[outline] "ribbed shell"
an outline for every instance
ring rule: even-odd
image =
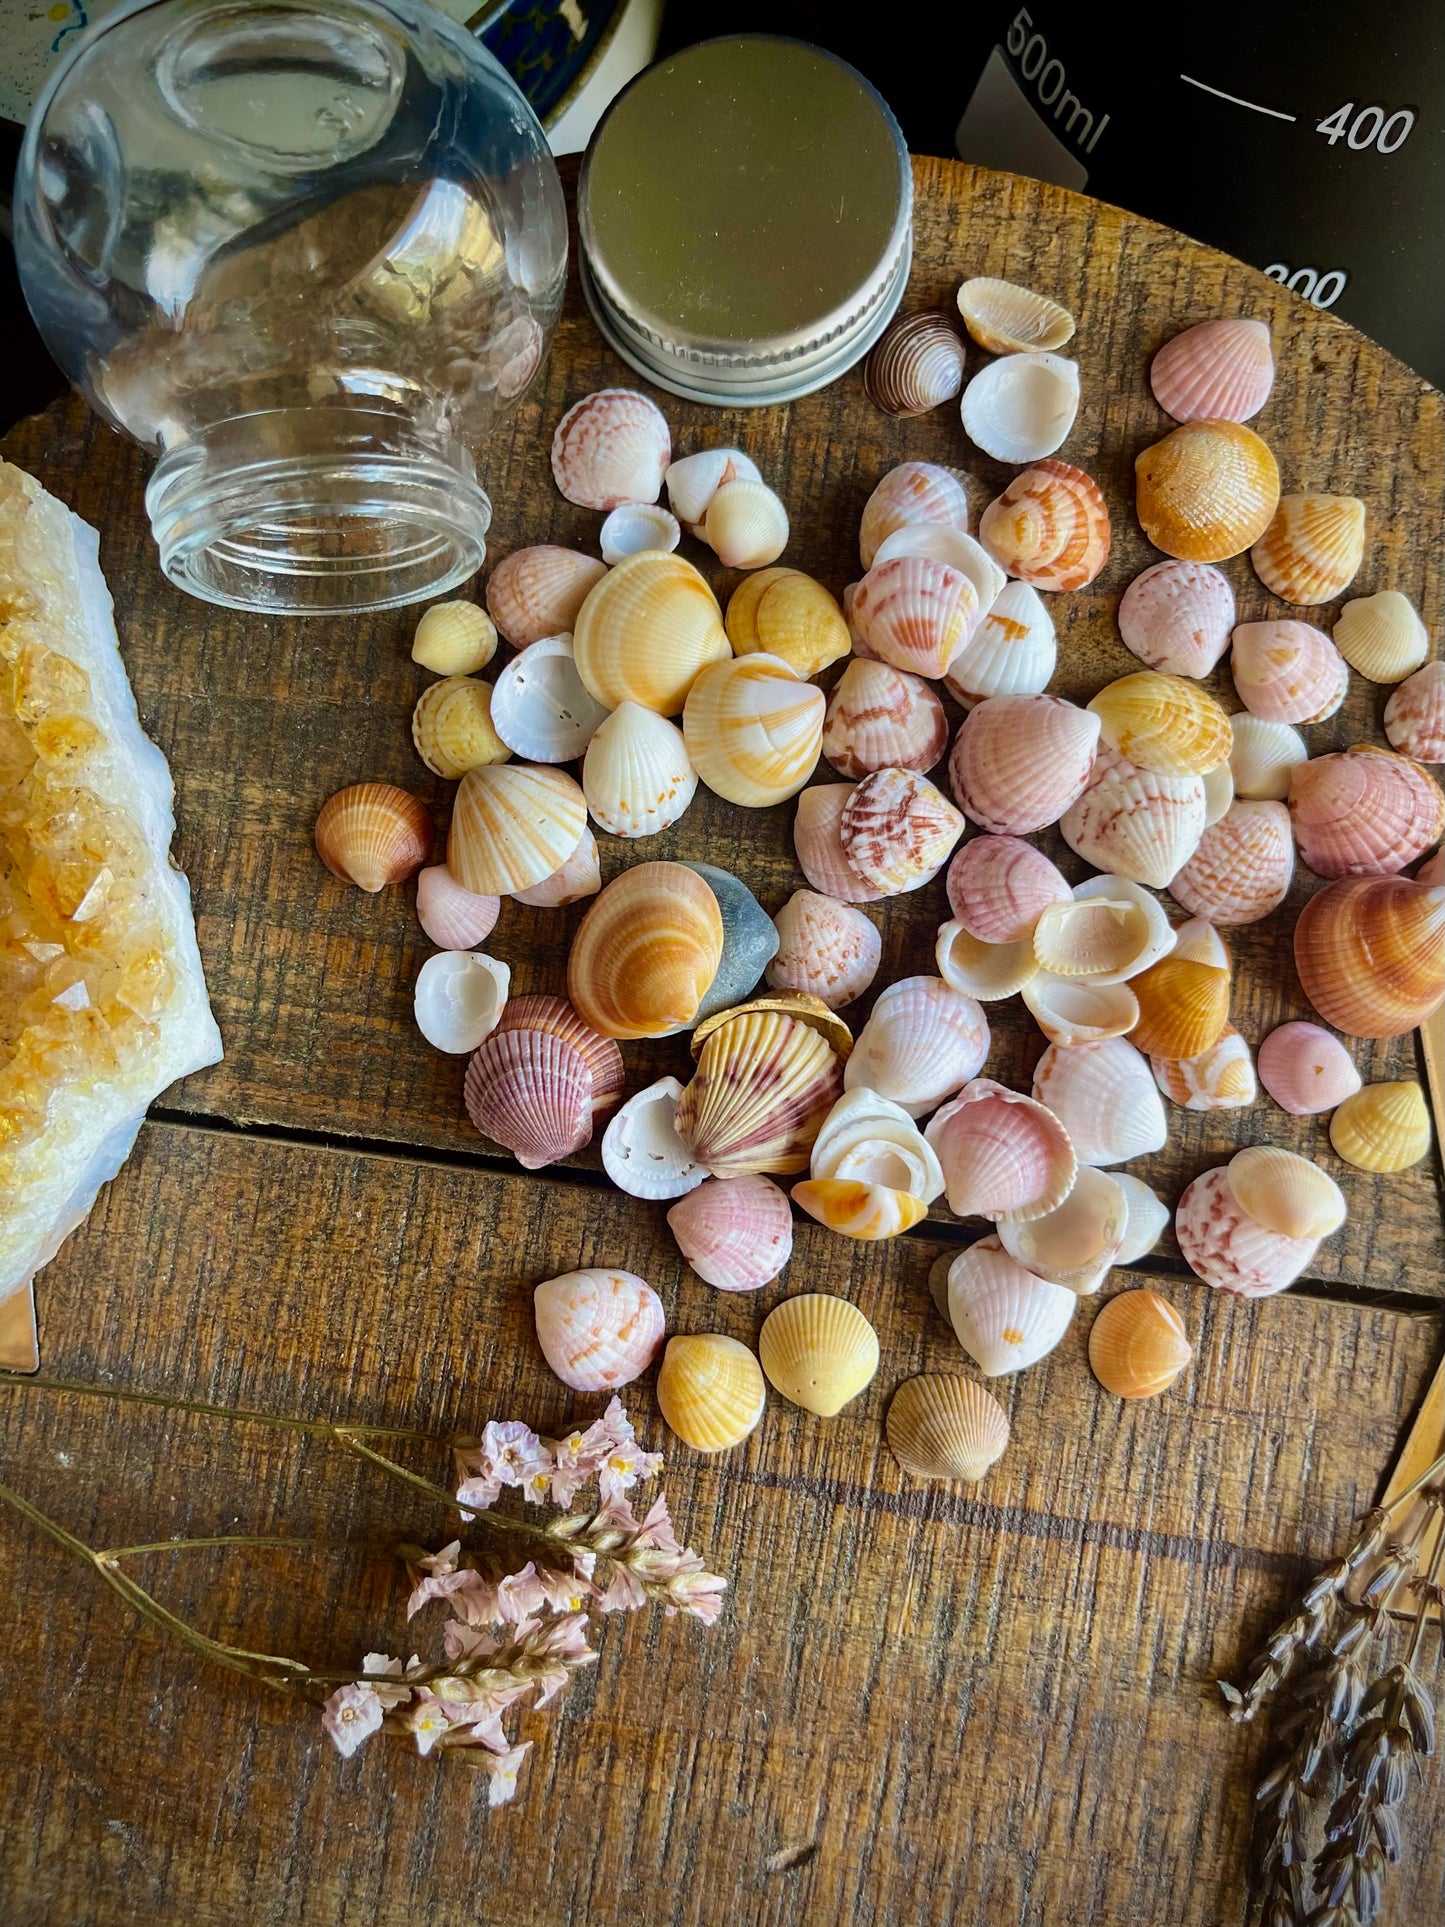
[[[1204,832],[1206,802],[1203,781],[1197,775],[1169,776],[1140,769],[1113,750],[1100,749],[1087,786],[1061,817],[1060,830],[1070,849],[1097,868],[1153,888],[1164,888],[1194,853]]]
[[[975,1078],[987,1058],[990,1042],[987,1019],[978,1002],[932,976],[915,976],[897,980],[880,993],[844,1070],[845,1089],[870,1089],[902,1107],[911,1116],[918,1118]]]
[[[1395,749],[1419,762],[1434,764],[1445,763],[1445,662],[1437,660],[1427,664],[1400,684],[1392,693],[1385,707],[1384,724],[1386,735]]]
[[[1213,670],[1227,646],[1236,615],[1235,597],[1227,578],[1212,565],[1169,559],[1144,570],[1125,591],[1116,614],[1120,633],[1127,647],[1151,669],[1180,676],[1205,677]]]
[[[1055,1349],[1070,1324],[1078,1301],[1074,1292],[1034,1275],[1005,1251],[997,1236],[987,1236],[969,1247],[953,1260],[948,1273],[948,1308],[958,1341],[987,1378],[1025,1369]]]
[[[474,677],[457,675],[443,678],[425,688],[414,707],[411,726],[414,746],[427,768],[446,779],[457,780],[470,769],[508,760],[514,747],[501,736],[493,712],[495,692],[492,686]]]
[[[1193,1354],[1181,1316],[1167,1300],[1149,1290],[1119,1292],[1102,1306],[1089,1333],[1089,1361],[1095,1377],[1106,1391],[1125,1399],[1149,1398],[1165,1391],[1189,1365]]]
[[[963,571],[946,562],[924,556],[911,555],[875,562],[859,584],[852,606],[852,621],[874,656],[905,672],[939,679],[975,631],[983,610],[974,584]]]
[[[728,660],[732,654],[715,597],[702,576],[683,557],[647,550],[627,559],[608,573],[589,594],[576,618],[572,647],[579,674],[588,691],[609,710],[630,699],[667,716],[680,713],[698,672],[708,664]]]
[[[1190,679],[1143,670],[1110,683],[1093,698],[1088,708],[1100,717],[1102,742],[1142,770],[1172,776],[1204,775],[1227,761],[1232,741],[1227,716],[1211,695]]]
[[[1008,1447],[1010,1425],[1001,1405],[977,1381],[957,1376],[928,1374],[904,1381],[892,1399],[886,1421],[888,1447],[904,1470],[918,1478],[978,1482]]]
[[[463,890],[443,864],[421,870],[417,878],[417,915],[425,934],[443,950],[471,950],[485,940],[495,926],[500,910],[500,898],[494,895],[479,895]]]
[[[1369,1084],[1341,1101],[1330,1122],[1330,1141],[1336,1152],[1349,1163],[1365,1171],[1389,1173],[1411,1168],[1425,1157],[1431,1141],[1430,1115],[1421,1087],[1413,1079]]]
[[[1115,1262],[1122,1266],[1131,1265],[1154,1249],[1171,1219],[1171,1213],[1151,1187],[1132,1174],[1117,1170],[1111,1173],[1125,1195],[1128,1211],[1123,1239]]]
[[[1040,913],[1050,904],[1067,902],[1071,896],[1069,885],[1053,863],[1041,851],[1017,836],[983,835],[972,838],[959,849],[950,863],[946,884],[949,904],[955,916],[972,936],[989,943],[1013,942],[1031,937]]]
[[[680,818],[695,796],[698,778],[681,732],[673,723],[638,704],[626,701],[602,721],[588,743],[582,773],[582,789],[594,821],[607,833],[633,839],[658,833]]]
[[[1244,711],[1230,717],[1232,741],[1230,764],[1237,799],[1283,801],[1288,797],[1292,769],[1308,757],[1308,749],[1300,733],[1287,723],[1270,721]]]
[[[362,783],[338,791],[324,803],[315,823],[314,838],[317,854],[331,874],[372,894],[413,874],[425,864],[433,848],[431,816],[418,798],[392,784]]]
[[[949,728],[943,704],[924,680],[881,661],[850,661],[828,699],[822,736],[822,753],[840,774],[857,780],[887,766],[927,772],[938,762],[947,747]]]
[[[877,972],[881,956],[881,935],[876,925],[859,910],[813,891],[797,890],[774,918],[780,946],[766,969],[766,981],[774,988],[810,992],[834,1010],[850,1003],[869,987]]]
[[[1373,745],[1307,760],[1292,771],[1289,814],[1302,859],[1317,875],[1332,877],[1396,874],[1440,839],[1445,830],[1445,795],[1426,772],[1407,758]]]
[[[1441,953],[1445,938],[1445,889],[1394,876],[1341,879],[1316,893],[1303,908],[1294,930],[1294,959],[1306,997],[1324,1021],[1351,1037],[1394,1037],[1419,1026],[1442,1001]]]
[[[1099,895],[1048,906],[1036,923],[1032,939],[1035,956],[1041,969],[1059,977],[1122,982],[1146,967],[1145,960],[1156,954],[1155,925],[1139,904],[1128,898]]]
[[[566,999],[541,992],[509,997],[497,1024],[498,1033],[510,1030],[535,1030],[554,1034],[580,1054],[592,1077],[591,1103],[594,1116],[619,1101],[625,1082],[623,1059],[618,1044],[589,1025]]]
[[[812,1148],[809,1174],[816,1180],[848,1180],[910,1193],[926,1205],[941,1195],[945,1184],[937,1158],[908,1112],[870,1088],[846,1089],[825,1119]]]
[[[750,808],[767,807],[798,793],[813,772],[820,751],[826,698],[817,687],[800,679],[786,662],[767,654],[755,653],[707,665],[697,674],[684,707],[683,730],[688,751],[701,780],[726,800]]]
[[[735,1339],[716,1333],[677,1336],[669,1340],[657,1380],[657,1398],[664,1420],[679,1439],[696,1450],[711,1453],[730,1449],[743,1441],[760,1423],[766,1404],[766,1386],[760,1366],[753,1353]]]
[[[417,625],[412,646],[412,659],[439,676],[470,675],[486,666],[496,652],[498,632],[488,613],[474,604],[459,600],[438,603],[426,610]]]
[[[908,461],[886,472],[865,504],[860,524],[859,545],[861,565],[865,571],[872,567],[877,548],[893,531],[912,523],[943,523],[966,531],[970,517],[966,482],[959,472],[928,462]]]
[[[1039,1060],[1033,1075],[1033,1096],[1051,1109],[1064,1126],[1081,1163],[1106,1167],[1160,1150],[1168,1139],[1168,1126],[1161,1096],[1155,1085],[1147,1059],[1123,1037],[1074,1046],[1049,1045]]]
[[[792,1253],[793,1223],[787,1195],[765,1175],[746,1175],[727,1179],[710,1178],[671,1207],[666,1217],[684,1259],[705,1282],[724,1291],[749,1291],[761,1288],[784,1269]]]
[[[977,540],[963,529],[944,523],[912,523],[895,530],[880,543],[873,564],[875,569],[890,561],[914,557],[945,563],[967,577],[975,589],[980,610],[986,610],[1003,590],[1007,579],[1003,571]]]
[[[885,768],[866,777],[847,800],[842,814],[840,833],[845,859],[870,887],[888,896],[921,888],[941,869],[965,828],[962,816],[930,781],[913,770]]]
[[[1200,1112],[1244,1108],[1253,1104],[1257,1096],[1256,1076],[1248,1044],[1232,1024],[1227,1023],[1212,1046],[1194,1057],[1173,1059],[1157,1056],[1150,1058],[1156,1082],[1165,1096],[1184,1109]]]
[[[967,645],[950,661],[944,683],[950,694],[966,708],[995,695],[1042,693],[1053,675],[1058,660],[1054,623],[1041,596],[1027,582],[1007,582],[986,609]]]
[[[1409,599],[1398,591],[1388,590],[1366,597],[1353,599],[1343,605],[1331,635],[1336,647],[1354,670],[1377,683],[1396,684],[1424,664],[1429,654],[1429,632]]]
[[[833,1417],[866,1388],[878,1370],[879,1354],[878,1336],[865,1316],[848,1301],[827,1294],[809,1293],[782,1301],[765,1318],[758,1337],[758,1357],[768,1380],[785,1399],[820,1417]]]
[[[1231,668],[1236,689],[1247,709],[1264,720],[1293,724],[1311,724],[1331,715],[1342,705],[1349,681],[1348,668],[1329,638],[1309,624],[1289,619],[1239,625],[1233,632]]]
[[[757,569],[773,563],[786,547],[789,535],[789,520],[782,499],[761,480],[738,478],[722,484],[711,498],[700,534],[727,569]]]
[[[849,629],[838,604],[824,586],[798,570],[781,567],[761,569],[745,577],[728,601],[725,625],[730,642],[738,655],[760,652],[783,659],[800,677],[811,678],[834,661],[848,655],[851,645]]]
[[[957,305],[970,335],[985,351],[1003,355],[1029,351],[1052,351],[1064,345],[1075,333],[1075,320],[1068,310],[1056,301],[1029,288],[996,277],[975,277],[965,280],[958,290]]]
[[[981,514],[978,538],[1006,572],[1042,590],[1077,590],[1092,581],[1104,567],[1110,553],[1111,533],[1108,510],[1097,484],[1082,469],[1048,458],[1025,469]]]
[[[1265,1038],[1258,1051],[1259,1082],[1281,1108],[1292,1115],[1313,1115],[1331,1110],[1361,1088],[1361,1078],[1347,1050],[1338,1038],[1314,1023],[1293,1021],[1277,1027]]]
[[[1242,801],[1234,803],[1219,822],[1205,830],[1193,855],[1169,882],[1170,893],[1189,914],[1223,927],[1247,925],[1269,915],[1287,896],[1294,871],[1294,846],[1289,813],[1283,804],[1270,801]]]
[[[794,843],[799,864],[809,884],[820,893],[851,904],[874,901],[884,894],[867,883],[851,866],[844,852],[841,833],[844,811],[857,785],[846,784],[820,784],[804,790],[798,798],[794,822]]]
[[[516,900],[534,907],[552,908],[570,904],[597,893],[602,886],[596,843],[591,828],[586,827],[570,855],[557,869],[539,883],[513,892]]]
[[[873,405],[897,420],[919,416],[958,396],[962,386],[965,358],[964,345],[948,316],[934,309],[895,318],[868,355],[863,376],[865,392]]]
[[[464,1099],[470,1119],[478,1131],[509,1149],[525,1169],[542,1169],[590,1141],[593,1119],[593,1077],[581,1052],[554,1031],[498,1028],[487,1037],[469,1062],[464,1081]]]
[[[950,1208],[958,1215],[1023,1220],[1044,1216],[1066,1198],[1077,1174],[1076,1154],[1065,1126],[1047,1106],[986,1078],[978,1078],[935,1114],[924,1133],[943,1169]]]
[[[693,532],[704,522],[709,504],[716,491],[727,482],[738,479],[761,480],[760,473],[752,459],[739,449],[713,448],[697,451],[670,464],[664,477],[671,506],[679,520]]]
[[[1274,369],[1270,332],[1266,322],[1242,317],[1222,317],[1197,324],[1166,342],[1155,354],[1149,369],[1150,386],[1159,405],[1179,423],[1205,418],[1243,423],[1261,411],[1273,387]]]
[[[1272,519],[1279,500],[1279,475],[1274,456],[1265,443],[1249,429],[1224,419],[1188,421],[1136,458],[1136,510],[1146,538],[1167,554],[1186,561],[1217,562],[1241,553],[1259,539]]]
[[[820,1125],[842,1090],[842,1069],[835,1052],[817,1032],[798,1019],[771,1012],[751,1012],[730,1021],[705,1038],[695,1074],[677,1108],[677,1126],[697,1160],[719,1177],[762,1172],[789,1174],[803,1170]]]
[[[1366,514],[1365,504],[1356,497],[1305,493],[1282,496],[1270,525],[1251,550],[1251,561],[1263,584],[1282,600],[1296,605],[1315,606],[1335,599],[1352,581],[1363,559]]]
[[[723,955],[723,922],[715,894],[694,871],[678,863],[650,863],[632,866],[614,879],[591,904],[574,938],[567,973],[568,993],[581,1016],[607,1036],[626,1038],[667,1035],[693,1022]]]
[[[1197,1057],[1210,1048],[1222,1034],[1230,1013],[1231,969],[1187,954],[1191,923],[1180,926],[1175,950],[1131,981],[1140,1006],[1140,1019],[1128,1036],[1134,1047],[1151,1055],[1172,1059]]]
[[[544,882],[572,855],[586,827],[586,802],[580,787],[561,770],[518,763],[488,765],[466,772],[456,793],[448,841],[447,866],[463,887],[477,894],[506,894]]]
[[[539,1284],[534,1290],[534,1311],[539,1344],[552,1371],[565,1385],[580,1392],[604,1392],[632,1382],[647,1368],[662,1341],[666,1325],[660,1299],[644,1280],[628,1271],[594,1268],[570,1272]]]
[[[606,565],[594,557],[555,545],[538,545],[518,550],[503,558],[492,571],[486,590],[487,607],[501,635],[519,650],[545,637],[573,633],[578,614],[589,592],[607,573]]]
[[[979,703],[962,722],[950,755],[948,773],[954,795],[967,817],[995,834],[1026,835],[1057,822],[1084,791],[1093,773],[1099,734],[1099,718],[1060,698],[1041,694],[995,697]]]
[[[1259,1144],[1240,1149],[1226,1166],[1230,1188],[1239,1206],[1258,1224],[1292,1238],[1322,1238],[1342,1226],[1348,1213],[1344,1196],[1332,1178],[1313,1161],[1275,1145]]]
[[[1210,1286],[1246,1297],[1272,1296],[1298,1278],[1315,1255],[1319,1238],[1294,1239],[1260,1225],[1245,1213],[1234,1197],[1225,1166],[1209,1169],[1187,1187],[1180,1200],[1175,1217],[1176,1235],[1183,1255],[1193,1271]]]
[[[647,396],[625,389],[604,389],[585,397],[568,410],[556,428],[551,447],[551,469],[559,491],[570,501],[587,508],[611,510],[626,502],[655,503],[672,456],[667,419]]]

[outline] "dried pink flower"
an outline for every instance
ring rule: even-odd
[[[596,1597],[596,1589],[589,1580],[576,1573],[570,1573],[550,1568],[540,1568],[536,1576],[545,1604],[555,1613],[567,1613],[585,1610],[588,1601]]]
[[[413,1702],[401,1714],[402,1723],[412,1735],[418,1754],[427,1756],[451,1728],[454,1723],[445,1710],[441,1701],[426,1687],[418,1687]]]
[[[445,1598],[469,1587],[477,1576],[470,1568],[457,1568],[461,1543],[457,1539],[437,1553],[408,1562],[408,1570],[414,1581],[413,1588],[406,1605],[406,1617],[409,1621],[425,1604],[434,1599]]]
[[[488,1804],[491,1809],[508,1803],[516,1796],[518,1771],[534,1743],[527,1741],[510,1747],[504,1752],[488,1753],[482,1763],[488,1777]]]
[[[325,1702],[322,1718],[325,1730],[342,1758],[350,1758],[365,1741],[382,1727],[384,1711],[380,1698],[371,1686],[357,1682],[341,1686]]]
[[[603,1614],[636,1610],[646,1603],[647,1595],[641,1579],[624,1566],[615,1566],[609,1581],[600,1598],[599,1609]]]

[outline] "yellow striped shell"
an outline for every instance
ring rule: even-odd
[[[588,909],[574,939],[567,969],[568,996],[581,1015],[606,1036],[625,1038],[668,1035],[693,1022],[723,958],[724,930],[717,898],[705,880],[683,864],[660,862],[633,865],[611,881]]]
[[[699,1053],[696,1073],[678,1101],[674,1122],[696,1161],[721,1178],[763,1172],[789,1175],[804,1170],[821,1124],[843,1090],[840,1058],[825,1038],[805,1021],[778,1010],[753,1009],[734,1016],[707,1035]]]
[[[418,664],[442,676],[467,676],[486,666],[496,652],[498,639],[496,627],[488,613],[476,605],[462,601],[450,601],[435,604],[424,612],[415,631],[411,654]]]
[[[1410,1168],[1427,1155],[1431,1133],[1429,1114],[1421,1087],[1413,1079],[1369,1084],[1344,1099],[1334,1113],[1330,1125],[1330,1140],[1338,1155],[1361,1170],[1376,1172],[1394,1172]]]
[[[1148,670],[1121,677],[1098,693],[1087,707],[1100,718],[1102,741],[1139,768],[1171,776],[1204,775],[1228,762],[1232,741],[1228,717],[1216,700],[1194,680]]]
[[[849,1302],[831,1295],[810,1293],[782,1301],[766,1318],[758,1336],[758,1356],[769,1383],[787,1400],[821,1417],[833,1417],[866,1388],[876,1373],[879,1360],[878,1338],[868,1319]]]
[[[820,751],[826,700],[821,690],[800,679],[788,663],[768,654],[754,653],[710,664],[700,671],[689,692],[683,714],[683,730],[689,754],[701,780],[719,796],[746,807],[760,808],[785,800],[803,788],[816,765]]]
[[[807,679],[850,652],[852,640],[838,604],[824,586],[796,569],[774,567],[759,570],[743,579],[729,600],[725,621],[728,637],[738,655],[760,652],[781,659],[799,676]]]
[[[766,1389],[761,1369],[753,1353],[738,1341],[719,1333],[680,1335],[669,1340],[657,1378],[657,1398],[665,1421],[681,1441],[699,1451],[711,1453],[727,1450],[742,1442],[759,1424],[766,1405]]]
[[[577,615],[573,641],[574,660],[586,689],[609,710],[630,700],[669,716],[680,712],[696,676],[705,665],[730,659],[731,651],[714,596],[701,574],[679,555],[651,549],[629,557],[605,574],[588,594]]]
[[[452,675],[430,685],[417,700],[412,717],[412,740],[423,762],[435,774],[454,781],[471,769],[507,761],[513,752],[495,729],[491,715],[492,687],[470,676]]]
[[[1395,685],[1424,664],[1429,654],[1429,632],[1410,600],[1398,591],[1386,590],[1370,596],[1352,599],[1344,604],[1332,633],[1333,643],[1350,666],[1371,681]]]
[[[916,1195],[881,1185],[850,1179],[809,1179],[793,1186],[792,1197],[799,1206],[828,1229],[860,1241],[882,1241],[905,1232],[926,1215],[926,1203]]]
[[[1356,497],[1301,492],[1281,497],[1270,525],[1252,547],[1251,558],[1255,571],[1267,588],[1283,600],[1296,605],[1315,606],[1336,598],[1356,575],[1364,556],[1365,504]]]
[[[1344,1223],[1348,1209],[1339,1187],[1318,1164],[1275,1145],[1261,1144],[1244,1148],[1235,1154],[1227,1166],[1228,1186],[1238,1206],[1257,1224],[1291,1239],[1318,1239],[1330,1235]]]
[[[907,1380],[897,1389],[888,1412],[885,1426],[888,1445],[901,1466],[916,1477],[978,1482],[1006,1449],[1010,1433],[1008,1417],[996,1399],[979,1382],[959,1376],[927,1374]]]
[[[586,803],[579,785],[559,769],[505,762],[472,769],[464,775],[456,795],[448,841],[447,866],[462,887],[474,893],[502,895],[542,883],[565,863],[580,843],[586,826]]]

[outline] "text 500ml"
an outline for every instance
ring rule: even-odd
[[[1035,30],[1028,9],[1020,8],[1007,32],[1007,50],[1014,58],[1025,81],[1031,85],[1040,103],[1083,152],[1092,153],[1111,116],[1106,113],[1095,122],[1095,116],[1066,85],[1067,77],[1063,62],[1050,54],[1044,36]]]

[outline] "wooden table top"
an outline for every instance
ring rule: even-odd
[[[558,1386],[535,1347],[529,1286],[577,1264],[621,1264],[650,1278],[675,1330],[721,1329],[752,1343],[765,1312],[803,1283],[849,1296],[877,1326],[883,1362],[869,1392],[830,1423],[772,1399],[763,1426],[736,1453],[708,1461],[670,1440],[668,1489],[680,1527],[734,1583],[720,1624],[609,1621],[597,1672],[522,1731],[536,1742],[515,1806],[489,1817],[470,1776],[377,1744],[342,1764],[308,1712],[163,1643],[53,1545],[11,1525],[0,1531],[9,1733],[0,1772],[0,1864],[8,1927],[157,1922],[524,1927],[762,1923],[1244,1923],[1249,1809],[1264,1733],[1230,1725],[1216,1692],[1374,1497],[1445,1340],[1445,1243],[1439,1163],[1375,1181],[1339,1165],[1320,1123],[1277,1111],[1171,1115],[1168,1151],[1134,1166],[1168,1198],[1242,1142],[1273,1140],[1319,1158],[1345,1185],[1351,1220],[1287,1296],[1243,1303],[1195,1282],[1170,1241],[1107,1290],[1146,1280],[1179,1306],[1197,1348],[1193,1368],[1165,1398],[1128,1407],[1102,1394],[1086,1368],[1088,1302],[1054,1354],[996,1389],[1012,1417],[1013,1446],[979,1489],[924,1487],[903,1476],[881,1439],[892,1390],[916,1371],[969,1369],[925,1288],[931,1260],[975,1231],[940,1213],[892,1245],[853,1245],[801,1222],[791,1270],[760,1295],[718,1295],[686,1271],[662,1214],[605,1186],[594,1155],[530,1176],[473,1133],[461,1105],[462,1060],[434,1054],[413,1028],[409,989],[427,949],[406,889],[368,898],[325,875],[310,847],[320,801],[362,777],[402,782],[446,814],[446,792],[411,752],[413,613],[270,622],[194,603],[160,579],[142,509],[148,461],[71,399],[14,431],[2,449],[96,525],[140,714],[176,774],[178,839],[227,1060],[165,1096],[127,1166],[37,1285],[44,1368],[101,1396],[2,1390],[3,1477],[96,1544],[229,1532],[312,1532],[347,1545],[328,1554],[163,1557],[139,1576],[221,1637],[335,1666],[404,1640],[394,1544],[448,1536],[442,1513],[319,1444],[116,1398],[123,1390],[435,1432],[512,1414],[552,1432],[598,1407]],[[964,273],[1002,274],[1048,290],[1076,312],[1084,404],[1063,454],[1096,474],[1116,514],[1112,561],[1089,591],[1059,599],[1059,693],[1081,700],[1133,665],[1112,622],[1121,589],[1152,558],[1132,517],[1132,456],[1167,429],[1144,380],[1153,348],[1188,322],[1238,310],[1272,321],[1279,377],[1258,427],[1278,454],[1285,485],[1360,493],[1371,517],[1357,594],[1397,586],[1441,629],[1442,398],[1361,337],[1245,267],[1149,223],[1054,187],[921,159],[910,307],[947,304]],[[1009,475],[966,447],[953,409],[895,424],[866,404],[857,369],[823,394],[767,411],[712,412],[660,395],[679,452],[719,441],[745,446],[788,503],[795,533],[786,557],[838,590],[855,577],[857,512],[883,470],[910,456],[967,466],[986,500]],[[598,519],[557,496],[546,463],[552,425],[580,394],[637,379],[603,346],[573,285],[548,368],[485,454],[494,555],[540,540],[594,546]],[[798,885],[789,807],[747,814],[701,792],[683,820],[639,851],[599,837],[605,876],[643,855],[703,858],[733,868],[774,911]],[[1236,933],[1236,1024],[1253,1044],[1303,1005],[1288,936],[1314,881],[1305,871],[1280,913]],[[1389,1919],[1420,1918],[1445,1887],[1445,1779],[1412,1790]],[[579,914],[507,904],[488,948],[512,964],[514,989],[559,989]],[[885,935],[879,984],[931,965],[942,881],[874,909]],[[1023,1087],[1043,1042],[1018,1004],[992,1007],[991,1075]],[[1356,678],[1342,712],[1309,732],[1312,752],[1379,739],[1385,691]],[[684,1040],[626,1046],[630,1088],[688,1063]],[[1366,1077],[1415,1074],[1415,1038],[1356,1047]],[[1227,566],[1244,620],[1278,611],[1242,558]],[[663,1434],[649,1375],[626,1399],[650,1443]],[[722,594],[734,580],[688,543]]]

